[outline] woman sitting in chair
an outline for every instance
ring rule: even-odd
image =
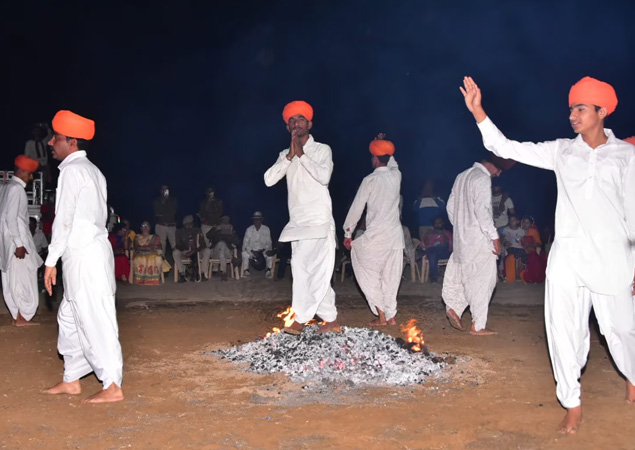
[[[108,238],[113,248],[115,267],[115,275],[116,279],[128,284],[128,279],[130,272],[130,262],[128,257],[126,254],[126,241],[128,233],[128,230],[125,224],[121,223],[116,225],[112,233],[109,234]]]
[[[134,239],[134,254],[133,258],[134,273],[133,280],[134,284],[145,285],[157,285],[161,284],[163,265],[162,247],[160,237],[157,235],[150,234],[150,224],[145,220],[141,225],[141,233],[136,235]]]

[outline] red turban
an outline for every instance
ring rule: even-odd
[[[303,101],[294,101],[289,103],[284,107],[282,115],[285,122],[288,124],[290,118],[298,114],[304,116],[308,121],[312,121],[313,115],[313,108],[307,103]]]
[[[95,122],[67,110],[60,110],[55,116],[52,121],[53,130],[65,136],[75,138],[90,140],[94,137],[95,131]]]
[[[36,172],[39,166],[38,160],[29,157],[25,155],[18,155],[14,161],[15,166],[23,170],[30,172]]]
[[[624,139],[624,141],[629,143],[635,146],[635,136],[634,136]]]
[[[369,149],[372,155],[378,156],[389,155],[393,155],[395,151],[395,146],[391,141],[379,139],[376,139],[370,142]]]
[[[575,104],[588,104],[606,108],[609,115],[614,112],[618,103],[617,97],[615,91],[611,85],[588,76],[583,78],[571,87],[569,95],[569,108]]]

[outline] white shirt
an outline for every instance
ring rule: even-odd
[[[260,250],[272,250],[272,241],[269,227],[265,225],[261,225],[259,231],[253,224],[246,230],[243,242],[243,249],[247,251]]]
[[[288,205],[290,220],[281,233],[279,241],[288,242],[304,239],[310,239],[325,238],[331,230],[335,229],[332,213],[332,206],[328,186],[333,169],[332,154],[331,149],[328,145],[317,142],[310,136],[303,148],[304,153],[302,157],[294,156],[291,161],[287,160],[289,149],[283,150],[274,165],[265,172],[264,177],[265,184],[270,187],[286,176],[288,192]]]
[[[593,292],[611,296],[629,286],[633,279],[635,264],[634,252],[635,234],[635,149],[632,145],[616,138],[610,129],[604,129],[608,141],[593,150],[579,135],[574,139],[562,139],[539,143],[510,141],[500,132],[490,119],[486,118],[479,126],[487,149],[504,158],[510,158],[526,164],[554,171],[557,179],[558,191],[555,219],[556,236],[549,255],[547,278],[566,285],[586,286]]]
[[[494,247],[492,241],[499,238],[493,223],[491,196],[491,174],[481,163],[474,163],[473,167],[458,175],[453,186],[447,205],[448,217],[454,228],[453,241],[453,259],[460,264],[469,264],[496,257],[493,253]]]
[[[49,244],[43,232],[38,227],[33,235],[33,239],[36,249],[37,252],[39,253],[43,250],[47,248]]]
[[[0,270],[7,272],[9,268],[10,264],[15,257],[15,250],[19,247],[25,247],[27,253],[26,258],[30,263],[31,268],[35,269],[41,265],[42,261],[37,252],[30,232],[29,225],[28,207],[27,198],[25,190],[26,184],[19,177],[13,176],[0,192]]]
[[[90,252],[93,244],[97,241],[104,241],[108,242],[106,224],[108,218],[107,203],[107,187],[105,178],[98,168],[87,159],[85,151],[76,151],[65,158],[59,166],[60,172],[56,194],[56,204],[55,217],[52,228],[52,237],[46,262],[46,266],[55,266],[59,258],[67,252],[78,254]]]
[[[526,234],[525,230],[519,226],[516,230],[512,229],[508,226],[505,226],[502,231],[502,236],[503,244],[507,244],[507,243],[511,244],[511,248],[522,249],[521,240]]]
[[[494,224],[497,229],[503,227],[507,225],[509,221],[508,211],[511,209],[514,209],[514,204],[511,198],[507,198],[501,207],[502,193],[496,196],[492,195],[492,207],[494,222]]]
[[[370,174],[363,179],[345,220],[344,225],[345,237],[350,238],[366,207],[366,228],[364,234],[355,240],[355,245],[371,245],[375,248],[396,250],[404,248],[404,236],[400,218],[399,206],[401,179],[401,173],[395,160],[392,156],[386,166],[378,167]]]

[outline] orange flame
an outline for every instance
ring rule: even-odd
[[[411,350],[416,352],[420,352],[424,343],[423,334],[421,330],[416,326],[417,320],[415,319],[410,319],[405,325],[401,324],[401,330],[406,336],[405,340],[409,343],[413,344]]]
[[[294,323],[295,317],[295,313],[290,305],[283,311],[277,314],[278,318],[282,319],[283,323],[282,328],[275,327],[274,327],[272,331],[267,333],[264,338],[271,336],[271,335],[280,333],[283,328],[289,326]],[[306,325],[310,325],[315,323],[315,319],[311,319]]]

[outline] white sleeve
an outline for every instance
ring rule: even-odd
[[[289,151],[288,149],[281,152],[277,160],[272,167],[271,167],[265,172],[264,177],[265,185],[269,187],[273,186],[285,176],[288,168],[291,163],[286,157]]]
[[[529,165],[550,170],[554,170],[555,166],[555,157],[559,145],[557,141],[551,141],[539,143],[525,142],[520,142],[507,139],[503,134],[493,123],[489,116],[478,125],[482,135],[485,148],[500,157],[511,159]]]
[[[23,247],[24,243],[21,237],[18,223],[20,215],[20,210],[26,206],[24,205],[20,205],[22,196],[18,185],[13,184],[9,191],[8,190],[6,198],[7,222],[7,227],[12,240],[16,247]]]
[[[332,154],[330,147],[324,143],[321,148],[313,154],[313,157],[308,156],[306,153],[300,157],[300,163],[314,179],[321,184],[326,186],[329,183],[333,169]]]
[[[58,182],[56,206],[55,217],[52,228],[52,235],[48,254],[45,265],[50,267],[54,267],[59,259],[65,251],[70,234],[72,230],[75,212],[77,204],[77,193],[80,189],[79,182],[73,175],[73,172],[67,168],[60,176]]]
[[[514,204],[511,198],[507,198],[505,202],[505,205],[507,210],[514,209]]]
[[[627,229],[632,251],[635,255],[635,157],[632,157],[626,171],[623,188],[624,196],[624,204],[625,218]]]
[[[475,182],[474,199],[474,211],[477,221],[482,232],[493,240],[495,240],[499,238],[498,234],[493,222],[491,196],[491,184],[479,180]]]
[[[370,191],[369,183],[366,177],[362,182],[358,190],[354,200],[350,208],[344,223],[345,238],[350,238],[361,217],[369,197]]]

